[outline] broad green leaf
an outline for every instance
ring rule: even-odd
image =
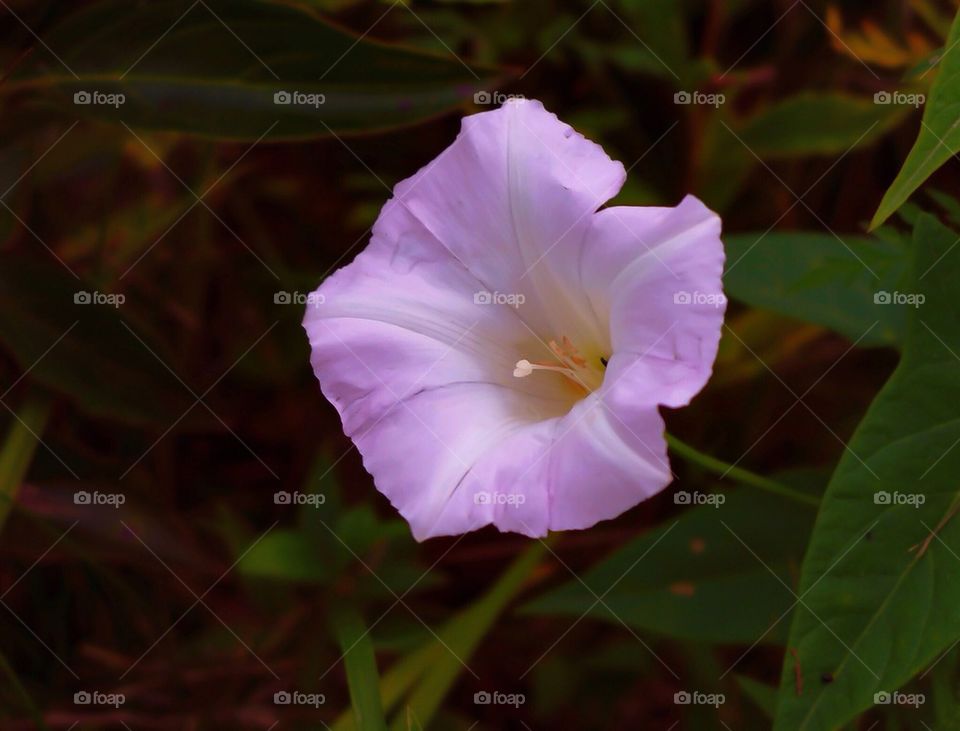
[[[780,581],[790,584],[791,571],[799,565],[813,521],[814,510],[773,495],[742,489],[720,494],[726,499],[722,506],[703,505],[690,509],[675,520],[633,541],[582,575],[524,606],[522,612],[566,616],[575,619],[584,615],[650,632],[699,641],[729,643],[777,642],[784,640],[793,597]],[[773,575],[750,552],[755,552],[777,575]]]
[[[671,0],[623,0],[616,9],[605,9],[624,17],[624,25],[614,24],[614,35],[607,38],[606,52],[616,64],[625,69],[659,76],[682,88],[688,88],[709,72],[689,59],[689,44],[687,36],[687,28],[682,5]]]
[[[815,155],[838,155],[874,141],[902,119],[913,108],[891,104],[875,104],[873,100],[836,93],[822,94],[805,93],[790,98],[758,114],[749,120],[739,134],[748,147],[761,158],[776,158]]]
[[[359,505],[343,512],[334,523],[326,522],[324,510],[315,511],[320,525],[307,530],[313,544],[320,549],[314,552],[339,571],[356,562],[358,556],[374,555],[380,551],[387,552],[391,559],[377,566],[375,576],[364,567],[357,567],[361,574],[354,587],[354,594],[365,599],[395,599],[397,595],[411,591],[427,589],[440,579],[438,574],[425,574],[414,545],[409,539],[409,527],[400,520],[378,518],[369,505]]]
[[[370,633],[359,614],[351,607],[339,606],[334,609],[332,618],[335,633],[342,651],[356,726],[359,731],[386,731],[386,722],[380,696],[378,672]]]
[[[30,394],[20,409],[12,418],[9,428],[0,448],[0,532],[14,502],[31,463],[39,441],[44,430],[50,410],[50,401],[47,396],[40,394]]]
[[[702,135],[699,142],[700,148],[694,192],[711,208],[721,213],[728,209],[735,200],[753,169],[759,164],[757,158],[741,143],[732,144],[726,105],[716,114],[710,114],[704,122]]]
[[[960,150],[960,55],[956,46],[960,43],[960,13],[955,19],[945,46],[946,51],[940,55],[935,78],[927,98],[918,137],[897,176],[886,192],[871,223],[871,228],[877,227],[889,218],[929,176]]]
[[[239,0],[192,3],[188,0],[164,0],[138,4],[108,0],[77,12],[44,36],[45,45],[55,50],[63,64],[38,50],[35,61],[6,82],[4,89],[32,91],[37,102],[58,106],[72,117],[80,114],[147,129],[172,131],[224,139],[293,139],[391,128],[432,117],[472,99],[475,90],[496,88],[497,73],[483,67],[472,68],[451,53],[429,54],[358,38],[326,22],[308,10],[285,4]],[[85,94],[90,103],[75,104],[76,94]],[[104,95],[123,94],[122,104],[119,97],[93,97],[94,91]]]
[[[436,580],[435,576],[425,574],[408,539],[409,527],[397,520],[379,520],[367,505],[340,512],[335,498],[330,502],[308,503],[298,508],[288,501],[287,508],[300,513],[298,527],[293,529],[277,529],[270,532],[243,556],[237,567],[245,576],[279,581],[328,584],[353,565],[359,574],[351,580],[354,597],[395,599],[397,595],[430,588]],[[378,565],[373,575],[365,565],[364,557],[377,551],[388,551],[391,559]],[[313,497],[320,498],[336,494],[329,480],[327,489],[318,490]],[[322,485],[312,483],[305,486],[301,499]],[[248,545],[245,541],[234,541],[237,547]]]
[[[171,359],[123,315],[126,304],[100,304],[108,294],[74,277],[51,257],[45,260],[7,253],[0,271],[0,343],[10,351],[23,372],[29,369],[29,378],[71,398],[88,414],[138,425],[151,425],[211,428],[216,423],[202,407],[191,408],[196,399],[168,368]]]
[[[333,576],[333,568],[323,556],[318,556],[313,544],[306,534],[296,531],[275,529],[269,533],[244,555],[238,566],[238,570],[245,575],[252,577],[289,581],[325,583]]]
[[[914,290],[925,297],[925,304],[911,311],[901,363],[868,410],[830,480],[803,565],[798,595],[803,598],[794,615],[788,646],[798,653],[784,661],[775,728],[779,731],[824,731],[837,728],[874,704],[874,693],[893,691],[926,666],[960,636],[960,523],[955,516],[960,496],[960,337],[960,306],[956,284],[960,269],[960,248],[949,250],[957,236],[931,216],[922,216],[914,233]],[[795,665],[802,676],[797,683]]]
[[[735,678],[738,685],[743,692],[768,718],[772,719],[775,712],[777,696],[777,689],[747,676],[737,674]]]
[[[725,236],[727,259],[724,286],[728,296],[750,305],[832,329],[863,345],[897,345],[903,341],[908,306],[893,304],[877,304],[874,298],[902,290],[908,267],[908,253],[903,246],[876,238],[844,235],[842,240],[828,233],[788,232],[758,233]]]

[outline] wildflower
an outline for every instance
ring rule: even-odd
[[[723,258],[719,218],[692,196],[675,207],[601,207],[620,190],[626,176],[623,166],[534,101],[512,100],[496,110],[467,117],[455,142],[430,164],[400,184],[382,210],[367,249],[325,281],[316,293],[323,306],[308,308],[304,322],[312,349],[312,364],[324,395],[334,404],[376,484],[409,523],[416,539],[464,533],[493,523],[500,530],[541,537],[551,530],[581,529],[616,516],[663,489],[671,479],[659,406],[685,406],[709,379],[717,350],[725,303],[721,289]]]

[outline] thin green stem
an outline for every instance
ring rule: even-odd
[[[43,731],[49,731],[49,729],[36,705],[14,670],[4,655],[0,652],[0,668],[10,681],[15,691],[21,698],[29,713],[32,717],[37,727]]]
[[[41,434],[44,430],[50,410],[51,402],[47,395],[37,392],[30,392],[21,407],[15,415],[5,438],[0,444],[0,530],[3,525],[12,506],[15,502],[22,482],[32,461]]]
[[[806,494],[774,480],[762,476],[745,469],[729,464],[702,452],[671,435],[667,434],[666,439],[671,450],[681,457],[704,468],[708,471],[733,480],[742,484],[762,490],[809,506],[818,507],[820,500],[815,496]]]

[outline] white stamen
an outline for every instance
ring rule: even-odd
[[[589,392],[599,387],[603,379],[603,373],[595,367],[590,367],[587,360],[581,356],[577,349],[565,335],[559,344],[554,340],[549,341],[549,347],[555,358],[555,365],[546,362],[532,362],[526,359],[517,360],[512,375],[517,378],[525,378],[537,370],[556,372],[566,377]]]
[[[513,374],[514,377],[521,378],[529,376],[533,371],[533,366],[527,359],[521,359],[516,364]]]
[[[576,378],[576,375],[571,368],[545,365],[532,363],[525,359],[521,359],[516,364],[513,374],[515,377],[522,378],[530,375],[535,370],[542,370],[558,372]]]

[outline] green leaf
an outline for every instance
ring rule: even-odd
[[[727,261],[724,286],[728,296],[750,305],[832,329],[863,345],[897,345],[903,341],[906,319],[906,307],[875,304],[875,294],[902,290],[908,267],[908,253],[904,247],[878,238],[844,236],[842,240],[830,234],[804,232],[772,233],[734,234],[725,238]]]
[[[774,717],[777,697],[777,689],[747,676],[737,674],[734,676],[738,685],[745,695],[759,708],[763,711],[764,715],[771,719]]]
[[[22,370],[29,371],[29,378],[71,398],[87,413],[136,425],[188,426],[209,428],[215,423],[201,407],[191,408],[195,400],[188,390],[151,351],[168,360],[122,313],[123,305],[98,304],[92,300],[95,288],[74,277],[52,258],[42,262],[30,257],[6,253],[0,272],[0,342],[10,350]],[[90,296],[90,303],[78,302],[75,297]]]
[[[29,713],[36,727],[42,731],[47,731],[50,729],[45,722],[41,713],[30,695],[22,683],[11,664],[4,655],[0,651],[0,669],[7,678],[9,682],[9,686],[13,692],[10,695],[18,696],[22,703]],[[7,708],[6,711],[9,712],[13,709]]]
[[[45,46],[55,49],[62,63],[38,51],[37,58],[4,85],[7,90],[30,90],[39,103],[57,106],[74,118],[78,114],[153,130],[165,130],[224,139],[294,139],[392,128],[430,118],[471,100],[476,90],[497,88],[498,71],[478,66],[474,69],[451,53],[436,55],[357,38],[329,24],[310,11],[284,4],[237,0],[211,0],[198,4],[185,0],[169,0],[138,4],[109,0],[77,12],[44,36]],[[75,104],[74,94],[123,94],[123,103]],[[409,12],[398,6],[393,13]],[[294,93],[314,96],[294,98]]]
[[[875,692],[896,690],[960,636],[960,615],[956,610],[960,597],[960,523],[955,517],[960,495],[960,390],[960,303],[955,292],[960,266],[960,249],[949,250],[957,236],[933,218],[924,214],[914,231],[914,289],[925,297],[924,305],[911,309],[902,361],[869,409],[837,467],[826,492],[802,570],[799,594],[802,600],[795,613],[788,646],[798,654],[784,661],[775,729],[787,731],[825,731],[839,727],[873,704]],[[797,684],[795,664],[802,676]]]
[[[520,590],[540,560],[546,548],[545,542],[536,542],[531,545],[506,571],[483,597],[455,617],[439,631],[439,637],[442,642],[430,643],[438,648],[435,659],[391,724],[392,731],[401,731],[407,727],[409,718],[426,728],[430,728],[430,721],[478,645],[506,606]]]
[[[759,164],[756,157],[742,144],[731,144],[730,124],[727,122],[726,105],[715,114],[711,114],[705,119],[700,140],[700,150],[694,191],[709,207],[723,213],[735,200],[752,171]]]
[[[394,708],[409,691],[413,690],[410,700],[398,710],[391,728],[404,728],[409,720],[427,726],[463,668],[461,661],[467,662],[481,639],[486,634],[505,607],[521,589],[547,548],[540,542],[531,545],[501,576],[493,587],[471,606],[451,618],[438,632],[438,639],[410,653],[397,663],[383,676],[380,686],[380,696],[383,707],[388,711]],[[352,713],[348,712],[339,717],[333,727],[333,731],[351,731],[355,728]]]
[[[439,643],[430,643],[411,653],[395,664],[383,676],[380,683],[380,699],[385,710],[391,711],[401,699],[426,672],[445,650]],[[354,731],[355,727],[352,711],[347,711],[339,717],[332,727],[332,731]]]
[[[960,41],[960,12],[953,23],[946,45],[947,51],[939,56],[939,67],[927,98],[918,137],[897,176],[886,192],[871,223],[871,229],[877,227],[889,218],[929,176],[960,150],[960,54],[956,53],[956,46]]]
[[[874,141],[902,120],[912,107],[876,104],[872,100],[836,93],[822,94],[804,93],[790,98],[761,112],[749,120],[740,133],[741,138],[752,151],[762,158],[778,158],[814,155],[838,155]]]
[[[690,88],[709,72],[689,58],[689,42],[687,36],[687,26],[682,5],[671,0],[625,0],[616,8],[605,8],[608,12],[616,14],[617,19],[623,16],[624,20],[613,25],[615,35],[604,37],[605,45],[600,46],[615,63],[626,70],[654,75],[665,79],[681,88]]]
[[[49,415],[50,409],[50,400],[46,395],[31,394],[13,418],[8,431],[0,449],[0,531],[3,526],[29,468]]]
[[[581,576],[582,580],[573,580],[524,606],[522,612],[577,617],[585,615],[636,629],[698,641],[729,643],[775,642],[784,640],[787,625],[784,617],[792,605],[792,595],[780,582],[790,582],[791,568],[799,565],[815,513],[779,496],[742,489],[720,494],[726,499],[722,506],[702,505],[686,511],[679,518],[631,542]],[[750,554],[755,551],[776,573],[776,578]]]
[[[950,195],[935,189],[928,189],[926,192],[929,197],[943,209],[950,225],[960,225],[960,201]]]
[[[273,530],[246,553],[238,565],[238,569],[242,574],[252,577],[289,581],[325,583],[331,578],[333,571],[329,562],[317,554],[315,547],[307,535],[301,532],[289,530]]]
[[[344,606],[334,608],[332,619],[334,627],[343,655],[356,727],[361,731],[386,731],[386,723],[379,690],[379,676],[371,636],[361,617],[354,609]]]

